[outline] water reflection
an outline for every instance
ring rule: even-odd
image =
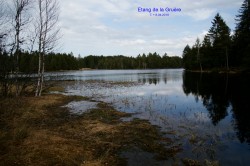
[[[183,70],[184,69],[176,69],[172,70],[170,69],[168,70],[100,70],[80,71],[76,71],[56,72],[52,72],[46,73],[46,80],[79,80],[84,81],[88,80],[103,81],[108,81],[131,82],[137,82],[145,84],[153,84],[158,85],[156,84],[162,83],[167,84],[168,81],[180,81]]]
[[[250,82],[249,75],[240,75],[236,74],[232,75],[226,74],[217,74],[199,73],[183,72],[183,90],[186,95],[190,95],[191,94],[195,96],[197,101],[201,100],[203,104],[209,113],[209,116],[213,124],[216,125],[223,119],[228,115],[227,109],[231,106],[232,116],[232,124],[236,130],[238,138],[241,142],[246,142],[250,143],[250,106],[249,101],[250,87],[249,89]]]
[[[159,84],[161,76],[159,74],[155,73],[156,74],[146,75],[143,74],[142,76],[141,74],[139,75],[138,76],[138,82],[140,83],[147,84],[145,83],[151,84],[155,84],[155,85]],[[167,80],[167,77],[165,77],[161,79]],[[165,85],[167,82],[166,80]]]
[[[246,165],[250,162],[249,157],[249,147],[247,143],[240,142],[249,142],[249,99],[248,95],[250,90],[248,86],[249,82],[248,76],[215,74],[183,73],[183,69],[177,70],[104,70],[73,72],[66,72],[60,79],[70,79],[75,80],[68,84],[66,82],[66,94],[86,96],[96,101],[102,101],[110,104],[116,109],[124,112],[133,113],[132,117],[122,120],[131,120],[131,118],[136,118],[147,119],[153,124],[161,127],[161,130],[165,132],[167,137],[175,139],[175,145],[182,144],[183,150],[178,157],[196,159],[200,161],[208,159],[212,161],[217,160],[224,165],[236,165],[239,163]]]

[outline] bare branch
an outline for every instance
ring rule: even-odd
[[[37,85],[36,96],[40,96],[42,91],[44,75],[45,60],[45,54],[52,51],[56,46],[57,42],[59,39],[59,33],[60,29],[57,26],[57,24],[59,16],[59,5],[57,0],[37,0],[38,4],[38,9],[39,13],[37,18],[38,18],[36,26],[38,39],[37,40],[39,58],[38,75],[38,81]]]
[[[11,51],[11,55],[13,52],[15,57],[15,63],[14,61],[15,67],[16,87],[16,95],[17,97],[20,93],[20,88],[18,80],[19,67],[19,63],[20,55],[22,50],[21,47],[22,44],[23,46],[27,39],[26,35],[28,35],[25,32],[26,28],[25,26],[29,24],[31,21],[31,14],[30,16],[29,11],[31,8],[31,4],[32,0],[12,0],[11,8],[12,10],[12,24],[14,36],[14,41],[12,45]]]

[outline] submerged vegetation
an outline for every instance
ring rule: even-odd
[[[61,85],[68,84],[72,84],[72,82],[62,82],[44,90],[46,94],[41,97],[20,97],[16,99],[10,98],[5,98],[0,101],[0,113],[1,117],[0,132],[0,165],[98,165],[126,165],[130,158],[129,154],[133,155],[135,153],[142,156],[138,160],[147,160],[154,163],[169,163],[177,165],[181,164],[188,165],[218,165],[218,161],[213,161],[212,159],[204,160],[195,160],[187,158],[177,157],[183,150],[183,146],[181,141],[186,138],[195,148],[193,153],[208,153],[208,150],[213,150],[213,146],[203,147],[200,145],[205,145],[205,140],[201,138],[193,131],[186,133],[180,133],[173,128],[160,132],[160,128],[152,125],[149,121],[133,118],[132,114],[117,111],[110,105],[102,101],[98,101],[94,98],[77,96],[66,96],[58,94],[50,94],[51,91],[63,92],[65,91]],[[76,102],[87,101],[98,103],[96,108],[93,108],[82,114],[73,114],[65,106],[72,101]],[[184,126],[182,130],[191,131],[191,126]]]
[[[247,77],[240,77],[236,74],[232,75],[222,74],[213,75],[205,73],[194,73],[186,72],[179,76],[168,74],[174,72],[176,75],[176,70],[157,70],[167,75],[147,73],[147,75],[137,74],[139,80],[144,78],[146,82],[138,83],[122,81],[87,80],[51,82],[50,87],[44,89],[44,97],[33,97],[5,98],[0,101],[1,126],[0,140],[1,152],[0,165],[9,165],[15,162],[24,165],[40,164],[49,165],[82,165],[125,165],[133,162],[131,156],[141,156],[137,161],[154,160],[158,163],[170,162],[177,165],[181,163],[185,165],[217,165],[222,159],[217,155],[229,151],[233,154],[239,154],[236,150],[230,147],[232,141],[244,149],[247,145],[239,145],[240,141],[244,144],[249,142],[247,115],[248,102]],[[189,95],[199,103],[204,104],[205,108],[188,104],[182,108],[176,99],[180,97],[177,91],[172,97],[164,94],[173,87],[172,82],[180,83],[181,76],[184,84],[179,86],[180,90],[182,85],[183,91],[181,95]],[[80,103],[91,102],[97,103],[96,107],[82,114],[74,114],[62,106],[68,105],[72,101]],[[230,122],[224,126],[216,127],[227,115],[233,113],[232,119],[233,129]],[[148,89],[146,96],[137,95],[142,86]],[[48,93],[52,91],[70,95],[81,95],[85,97],[73,96],[66,96]],[[133,108],[132,114],[117,111],[114,109],[128,111]],[[160,80],[152,85],[150,79]],[[149,121],[137,119],[135,117],[149,119]],[[160,125],[161,129],[151,124]],[[246,83],[239,85],[237,81]],[[232,159],[234,163],[241,161]],[[120,78],[124,78],[124,75],[120,74]],[[155,89],[156,85],[162,85]],[[170,99],[174,97],[176,101]],[[241,87],[236,89],[232,87]],[[99,71],[94,71],[99,74]]]
[[[60,107],[72,101],[90,100],[86,98],[74,96],[65,96],[57,94],[47,94],[39,98],[31,97],[20,97],[16,99],[7,98],[0,101],[1,110],[0,111],[1,116],[0,133],[0,165],[92,165],[126,165],[126,160],[120,157],[119,153],[129,149],[135,147],[154,154],[158,159],[170,159],[181,149],[177,147],[165,148],[166,144],[170,146],[173,140],[165,138],[163,139],[162,135],[157,127],[151,125],[148,121],[136,119],[128,122],[122,122],[120,118],[130,116],[129,114],[119,112],[107,104],[102,102],[98,103],[98,108],[91,110],[87,113],[80,115],[71,114],[65,107]],[[51,89],[62,89],[55,87]]]

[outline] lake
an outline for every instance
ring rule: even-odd
[[[132,113],[132,117],[121,119],[125,121],[131,120],[131,118],[139,118],[148,120],[154,125],[160,126],[166,137],[170,137],[175,140],[176,145],[181,144],[183,151],[176,156],[179,158],[188,158],[201,161],[218,161],[220,165],[248,165],[250,162],[250,125],[250,79],[249,75],[231,74],[220,74],[196,73],[186,72],[182,69],[165,69],[163,70],[99,70],[75,71],[52,73],[47,73],[46,79],[53,80],[72,80],[70,84],[66,84],[66,94],[86,96],[98,101],[103,101],[109,103],[115,108],[120,111]]]

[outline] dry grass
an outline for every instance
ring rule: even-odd
[[[4,99],[0,101],[0,165],[85,165],[89,166],[110,165],[125,165],[126,162],[118,156],[120,151],[134,146],[139,147],[144,150],[156,153],[159,158],[166,158],[171,157],[180,150],[179,148],[169,149],[164,148],[163,144],[171,144],[171,140],[167,139],[162,139],[160,133],[157,128],[153,126],[147,121],[137,119],[130,122],[121,122],[120,117],[130,116],[125,113],[118,112],[105,103],[98,103],[99,108],[79,116],[71,115],[65,107],[60,107],[71,101],[76,100],[81,100],[84,98],[73,96],[67,96],[52,94],[39,97],[23,97],[11,99]]]

